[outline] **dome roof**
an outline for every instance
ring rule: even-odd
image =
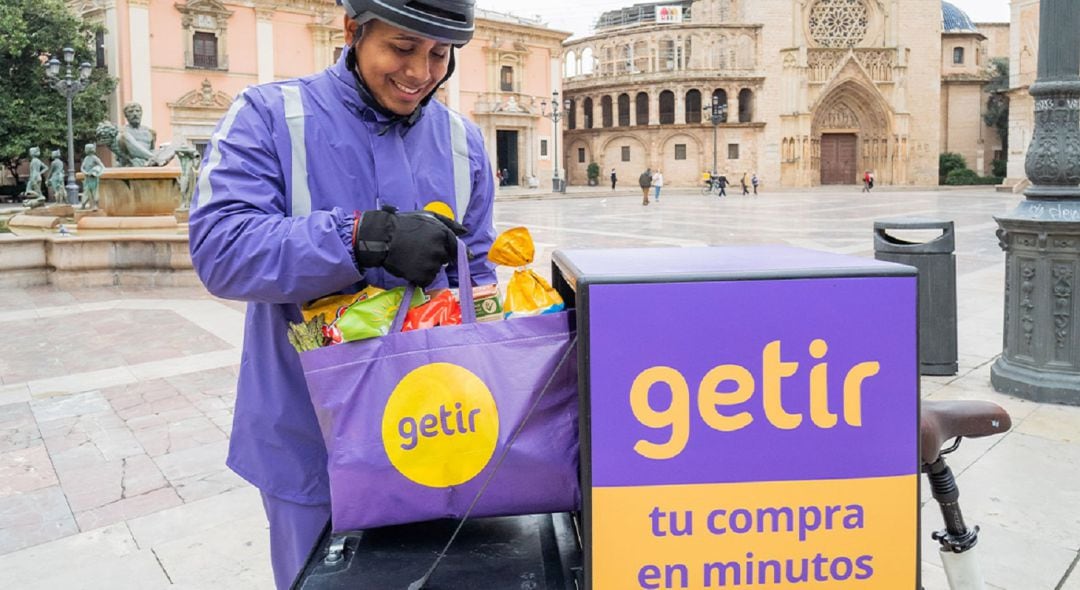
[[[976,26],[966,12],[951,3],[946,1],[942,1],[942,10],[943,32],[947,33],[954,32],[978,32]]]

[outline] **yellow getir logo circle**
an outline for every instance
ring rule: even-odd
[[[449,363],[434,363],[419,367],[408,374],[398,383],[386,404],[382,420],[382,436],[384,448],[390,461],[399,472],[411,481],[428,487],[443,488],[467,482],[481,472],[490,460],[496,447],[499,431],[498,411],[492,393],[479,377],[465,368]]]
[[[441,201],[432,201],[425,206],[424,210],[442,215],[451,219],[454,219],[454,213],[451,207],[447,204]]]

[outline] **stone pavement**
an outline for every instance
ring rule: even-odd
[[[215,299],[199,289],[150,289],[125,286],[65,291],[50,287],[0,290],[0,477],[0,588],[27,590],[53,588],[232,588],[271,588],[266,525],[257,491],[224,468],[242,334],[243,304]],[[965,442],[954,461],[967,517],[982,527],[982,560],[990,588],[1080,590],[1080,572],[1073,571],[1080,551],[1080,408],[1041,405],[996,394],[989,386],[989,367],[1001,349],[1004,256],[997,245],[993,215],[1009,211],[1020,197],[987,189],[878,191],[866,196],[854,188],[766,193],[756,198],[706,198],[689,189],[665,189],[660,202],[643,208],[633,187],[613,193],[598,189],[575,190],[556,199],[539,191],[501,189],[496,207],[497,228],[527,225],[538,243],[537,269],[548,275],[551,251],[557,247],[628,247],[779,243],[871,258],[873,220],[900,215],[941,217],[957,223],[960,373],[955,377],[922,378],[922,397],[937,399],[989,399],[1004,405],[1014,417],[1014,429],[1003,437]],[[940,527],[935,505],[923,511],[923,581],[928,590],[947,587],[929,531]]]

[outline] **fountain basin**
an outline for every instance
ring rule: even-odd
[[[99,207],[108,217],[171,216],[179,205],[180,195],[178,185],[180,174],[180,168],[152,167],[107,168],[100,177],[99,188]]]
[[[140,286],[198,286],[200,283],[193,269],[188,248],[188,235],[56,235],[18,236],[3,233],[0,237],[0,288],[56,285],[65,288],[75,288],[111,285]]]

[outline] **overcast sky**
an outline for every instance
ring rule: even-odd
[[[530,17],[539,16],[553,28],[573,32],[575,37],[589,34],[593,22],[603,11],[631,5],[648,0],[477,0],[480,8]],[[1009,0],[949,0],[954,4],[968,13],[975,22],[1007,22],[1009,18]]]

